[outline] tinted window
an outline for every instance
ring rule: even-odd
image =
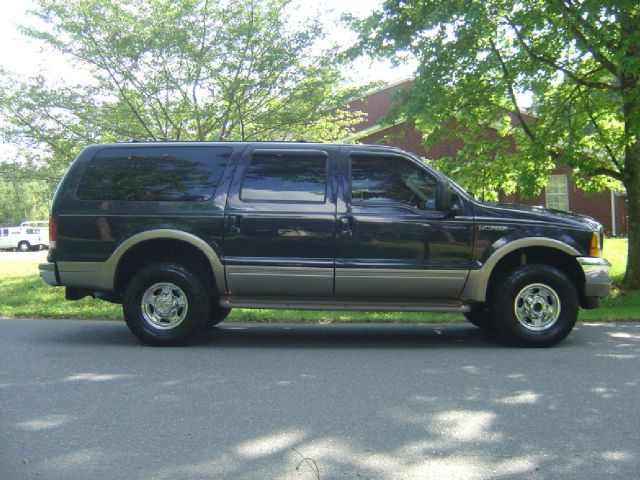
[[[132,148],[114,148],[102,150],[90,161],[79,183],[76,193],[78,198],[84,200],[126,200],[149,201],[204,201],[212,197],[232,150],[226,147],[194,147],[154,147]]]
[[[241,199],[245,201],[324,202],[326,189],[326,170],[327,158],[323,156],[271,155],[259,155],[253,156],[242,180]]]
[[[419,209],[428,210],[435,209],[436,187],[436,180],[428,173],[411,162],[395,157],[359,156],[351,158],[351,193],[353,202],[367,204],[405,204]]]

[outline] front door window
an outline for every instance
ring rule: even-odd
[[[412,163],[393,157],[362,157],[353,157],[351,165],[351,195],[353,204],[368,205],[404,205],[420,210],[435,210],[436,188],[436,179]]]

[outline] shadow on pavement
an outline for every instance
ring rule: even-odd
[[[376,324],[366,323],[344,324],[306,324],[224,323],[202,333],[200,337],[184,348],[196,349],[211,348],[331,348],[456,348],[461,347],[492,348],[505,346],[494,332],[487,332],[467,324]],[[80,344],[98,346],[144,346],[129,331],[124,322],[68,321],[58,329],[31,329],[30,338],[34,342],[76,345]]]
[[[366,323],[321,325],[315,324],[230,324],[221,325],[205,333],[193,346],[201,347],[211,345],[217,348],[377,348],[425,348],[478,347],[494,347],[501,344],[497,335],[465,324],[370,324]]]

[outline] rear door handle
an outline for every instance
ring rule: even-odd
[[[345,237],[351,237],[353,234],[352,227],[353,229],[353,217],[349,216],[343,216],[339,218],[339,235]]]
[[[239,235],[241,232],[241,216],[237,215],[227,215],[227,235],[231,236],[232,235]]]

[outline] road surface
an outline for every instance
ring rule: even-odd
[[[184,348],[153,348],[140,345],[121,322],[38,320],[0,320],[0,479],[84,479],[437,479],[574,478],[578,479],[633,478],[640,477],[640,324],[580,324],[562,345],[549,349],[513,349],[469,325],[342,324],[338,325],[222,324],[195,345]]]

